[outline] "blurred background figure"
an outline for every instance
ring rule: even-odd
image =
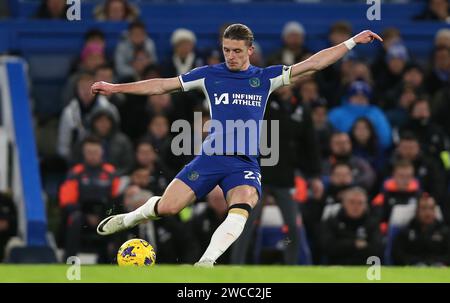
[[[94,15],[96,20],[101,21],[121,22],[126,21],[130,22],[135,21],[139,18],[140,13],[138,7],[130,3],[126,0],[107,0],[103,3],[98,5],[94,8]]]
[[[438,207],[433,197],[423,194],[418,202],[415,217],[409,223],[397,236],[394,240],[393,249],[393,254],[394,264],[405,266],[411,265],[422,266],[450,266],[450,232],[447,225],[438,219],[436,208]]]
[[[394,164],[392,176],[388,177],[383,183],[381,191],[372,201],[373,215],[378,218],[381,224],[380,226],[383,233],[387,232],[387,225],[390,219],[393,207],[397,205],[417,204],[418,199],[422,191],[419,181],[415,178],[414,167],[411,162],[404,160],[400,160]]]
[[[113,112],[108,108],[98,108],[93,111],[89,123],[88,134],[95,136],[100,140],[103,148],[103,160],[108,163],[112,164],[116,169],[117,175],[121,176],[130,173],[134,163],[133,154],[134,152],[132,144],[128,137],[119,131],[119,122]],[[72,159],[78,162],[82,159],[81,154],[81,144],[78,144],[73,151]]]
[[[67,20],[66,12],[67,12],[68,5],[66,4],[66,0],[41,0],[41,4],[38,9],[34,17],[40,19],[56,19]]]
[[[99,263],[109,263],[112,259],[112,252],[108,251],[108,243],[110,239],[97,235],[96,228],[102,218],[113,212],[115,205],[115,198],[117,198],[119,193],[119,179],[116,174],[116,170],[114,166],[103,161],[103,148],[100,140],[91,136],[83,140],[82,149],[83,161],[73,166],[69,172],[66,180],[61,186],[59,194],[59,201],[62,215],[61,218],[60,243],[65,250],[64,261],[70,256],[75,256],[80,252],[93,252],[97,254]]]
[[[342,207],[335,217],[331,217],[323,222],[321,238],[322,242],[322,249],[325,263],[329,265],[365,265],[369,256],[380,256],[382,251],[382,239],[378,229],[377,222],[369,215],[369,211],[366,192],[360,188],[353,188],[346,191],[343,195]]]
[[[144,23],[140,21],[134,21],[128,27],[128,31],[121,41],[117,44],[114,55],[115,69],[120,82],[136,81],[143,78],[143,72],[147,66],[158,62],[158,58],[154,41],[150,38]]]
[[[94,76],[88,73],[83,73],[78,80],[76,88],[76,95],[71,101],[63,110],[59,123],[57,150],[59,155],[67,161],[70,162],[70,157],[76,143],[80,142],[86,137],[89,122],[93,111],[97,108],[106,108],[112,113],[117,121],[120,120],[117,108],[108,101],[105,96],[97,95],[92,95],[90,87],[94,82]]]
[[[283,47],[277,51],[268,58],[268,65],[274,65],[278,64],[291,65],[302,60],[309,52],[306,48],[304,44],[305,40],[305,30],[302,24],[298,22],[294,21],[290,21],[285,24],[282,31],[282,35]]]
[[[427,20],[440,21],[446,23],[450,23],[450,6],[448,1],[446,0],[428,0],[427,5],[424,11],[419,15],[414,18],[417,20]]]
[[[322,176],[329,176],[333,164],[340,162],[347,163],[351,168],[355,184],[363,187],[367,190],[371,190],[376,181],[376,176],[375,172],[367,161],[357,156],[353,155],[352,150],[352,144],[349,136],[347,133],[339,132],[332,133],[330,140],[330,156],[322,160]]]

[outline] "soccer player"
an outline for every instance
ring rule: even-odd
[[[241,24],[232,24],[224,31],[222,43],[225,62],[220,64],[200,67],[178,77],[153,79],[123,84],[113,84],[105,82],[93,83],[92,92],[107,95],[115,93],[147,94],[163,94],[177,91],[202,90],[209,102],[211,119],[220,122],[224,127],[212,130],[203,143],[205,149],[221,139],[230,142],[229,138],[236,135],[236,129],[231,132],[223,130],[228,121],[255,121],[258,125],[262,121],[268,96],[279,87],[290,84],[293,78],[308,75],[323,69],[341,58],[356,45],[371,42],[375,39],[382,40],[378,35],[368,30],[363,31],[352,38],[338,45],[321,51],[303,61],[290,66],[279,65],[261,68],[250,65],[249,58],[254,51],[252,31],[246,26]],[[146,220],[176,214],[197,199],[205,196],[217,185],[221,186],[229,208],[228,215],[222,224],[215,231],[205,252],[196,265],[204,267],[212,267],[217,259],[240,236],[250,212],[261,197],[261,178],[257,153],[251,152],[251,146],[259,143],[259,127],[255,136],[248,136],[244,144],[227,144],[222,153],[217,152],[213,154],[203,153],[197,156],[179,172],[161,196],[153,196],[143,205],[132,212],[108,217],[98,224],[97,232],[102,235],[109,235],[132,227]]]

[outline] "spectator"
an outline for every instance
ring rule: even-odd
[[[386,60],[387,70],[381,70],[375,79],[376,86],[376,91],[381,93],[378,99],[382,101],[385,97],[385,93],[397,86],[401,82],[403,73],[406,66],[409,61],[409,55],[407,49],[402,42],[396,41],[398,42],[393,43],[387,48],[385,60]]]
[[[450,119],[448,119],[448,114],[450,111],[450,102],[447,101],[450,100],[450,85],[448,85],[437,92],[433,98],[432,107],[432,120],[442,128],[448,136],[450,133]]]
[[[392,253],[395,265],[440,266],[450,266],[450,235],[449,228],[442,222],[437,219],[436,212],[436,202],[431,196],[423,195],[420,199],[416,210],[416,214],[407,227],[401,231],[394,240]]]
[[[382,191],[372,200],[373,213],[378,218],[381,223],[381,229],[385,234],[387,231],[387,225],[389,221],[393,207],[396,205],[417,204],[418,199],[421,192],[419,181],[415,178],[414,167],[409,161],[404,160],[400,160],[394,164],[392,176],[383,182]]]
[[[116,108],[103,96],[99,95],[95,96],[91,94],[91,86],[94,82],[94,79],[92,75],[87,73],[83,73],[78,80],[77,85],[77,92],[76,96],[63,110],[60,120],[58,135],[58,154],[65,159],[70,162],[70,156],[74,146],[78,142],[84,139],[90,118],[91,115],[94,109],[99,108],[109,108],[118,121],[119,119],[119,115]]]
[[[321,97],[320,99],[316,100],[311,103],[312,115],[312,119],[314,124],[314,128],[316,133],[316,137],[318,140],[321,159],[322,158],[328,157],[330,153],[329,146],[330,138],[333,131],[333,128],[331,124],[328,120],[328,116],[327,101]]]
[[[201,57],[196,52],[195,47],[197,39],[194,33],[188,29],[180,28],[173,32],[171,39],[171,44],[173,48],[173,53],[169,60],[164,65],[165,68],[163,72],[165,77],[173,77],[177,76],[203,64]],[[202,104],[205,99],[203,92],[199,90],[193,91],[183,93],[179,92],[172,94],[172,98],[174,109],[174,119],[184,119],[193,122],[194,118],[194,112],[202,109]]]
[[[6,193],[0,192],[0,262],[2,261],[4,256],[5,248],[10,238],[17,234],[17,217],[16,208],[14,203],[10,196]]]
[[[338,79],[335,90],[329,93],[331,99],[327,99],[331,108],[345,104],[348,92],[352,84],[357,81],[363,81],[372,86],[373,82],[370,70],[368,64],[365,63],[354,57],[346,56],[341,63],[339,72]]]
[[[120,176],[130,173],[134,163],[133,158],[133,148],[129,139],[119,129],[119,122],[110,108],[98,108],[93,111],[90,120],[89,129],[89,133],[97,137],[101,141],[103,149],[103,160],[108,163],[112,164],[116,169],[116,174]],[[75,159],[80,159],[80,147],[78,146],[75,150]]]
[[[138,18],[140,13],[138,8],[135,5],[131,4],[126,0],[107,0],[103,3],[98,5],[94,8],[94,15],[96,20],[100,21],[123,22],[125,21],[130,22],[136,21]]]
[[[228,208],[222,190],[218,186],[208,194],[206,198],[206,202],[197,203],[193,209],[193,216],[189,224],[192,229],[192,234],[195,236],[200,248],[199,253],[205,249],[206,249],[215,230],[223,221],[227,214]],[[218,264],[230,264],[230,254],[231,250],[227,250],[218,260]],[[202,254],[198,254],[196,259],[200,258]]]
[[[96,82],[103,81],[107,82],[112,83],[116,82],[116,77],[112,66],[108,64],[104,64],[102,65],[101,65],[95,69],[94,77],[94,81]],[[126,98],[125,94],[119,93],[108,96],[108,100],[114,105],[118,108],[120,114],[123,106],[125,106],[126,100]]]
[[[300,99],[302,103],[308,106],[310,106],[312,102],[319,99],[320,97],[319,88],[317,82],[312,78],[310,78],[305,80],[301,81],[299,92]]]
[[[357,119],[353,125],[350,131],[350,136],[352,143],[353,150],[353,154],[362,158],[366,160],[378,174],[384,169],[386,158],[385,151],[381,147],[374,126],[370,120],[364,117]]]
[[[419,96],[420,92],[411,85],[407,84],[404,84],[399,92],[399,95],[394,103],[393,108],[386,110],[386,116],[393,129],[393,133],[404,127],[409,121],[409,114],[410,108],[414,102]]]
[[[156,115],[149,121],[146,137],[152,144],[155,148],[155,151],[159,154],[163,154],[166,150],[168,144],[169,146],[171,142],[170,133],[170,127],[169,122],[166,116],[159,114],[161,115]]]
[[[145,24],[139,21],[135,21],[129,25],[127,34],[121,42],[117,45],[114,57],[115,57],[115,66],[118,77],[120,81],[127,81],[131,79],[137,79],[142,76],[142,72],[146,66],[152,63],[157,63],[158,59],[154,42],[148,35]],[[144,64],[140,61],[143,57]]]
[[[450,151],[449,144],[449,139],[447,135],[431,118],[431,111],[429,102],[425,96],[422,97],[416,100],[412,105],[410,112],[410,117],[409,122],[405,125],[404,130],[409,130],[415,134],[419,141],[422,152],[426,155],[433,158],[441,164],[441,153]]]
[[[341,203],[342,199],[342,194],[349,188],[354,186],[354,179],[351,166],[347,163],[343,162],[337,162],[332,166],[329,178],[329,182],[324,195],[323,202],[324,202],[320,212],[320,216],[318,217],[319,221],[322,213],[323,206],[332,204]]]
[[[168,184],[168,180],[173,177],[173,173],[167,166],[158,156],[153,146],[149,141],[144,139],[139,142],[136,147],[136,151],[135,155],[136,159],[136,166],[140,168],[145,168],[148,172],[150,177],[148,189],[152,190],[154,194],[162,194]]]
[[[401,34],[399,29],[394,27],[389,27],[382,31],[382,35],[383,42],[380,49],[373,62],[371,68],[374,78],[378,78],[382,75],[386,74],[388,69],[386,58],[388,49],[394,44],[402,43],[402,39]]]
[[[328,38],[330,46],[334,46],[339,44],[351,38],[352,33],[352,29],[351,24],[346,21],[337,21],[331,25],[330,30],[328,36]]]
[[[413,133],[405,131],[401,135],[399,141],[388,165],[389,171],[383,175],[389,175],[394,163],[400,160],[405,160],[410,162],[414,165],[415,176],[419,181],[423,190],[430,193],[432,195],[439,201],[444,201],[445,195],[446,193],[447,179],[439,164],[425,155],[420,150],[420,145],[418,139]]]
[[[305,34],[305,30],[302,24],[295,21],[290,21],[285,24],[282,33],[283,47],[270,56],[268,60],[268,65],[278,65],[276,64],[290,65],[294,64],[303,60],[304,58],[309,52],[304,46]]]
[[[347,83],[347,74],[352,75],[347,71],[357,58],[357,55],[354,50],[350,50],[341,60],[334,64],[327,67],[319,73],[315,75],[317,79],[322,93],[332,107],[333,106],[339,103],[340,94],[336,93],[342,90],[342,86]],[[351,24],[345,21],[339,21],[332,24],[328,36],[328,41],[330,46],[334,46],[351,38],[352,34],[352,29]]]
[[[352,169],[355,184],[363,187],[368,190],[370,190],[374,184],[376,176],[374,171],[368,162],[363,159],[352,154],[352,145],[348,133],[337,132],[332,134],[330,141],[330,145],[331,155],[322,162],[322,175],[330,175],[331,168],[335,163],[340,162],[347,163]]]
[[[97,68],[98,68],[106,63],[106,59],[104,46],[104,42],[100,41],[90,41],[85,44],[81,52],[80,59],[78,63],[75,71],[70,75],[68,80],[63,90],[62,99],[63,97],[63,105],[66,106],[76,95],[76,89],[77,83],[80,77],[83,73],[87,73],[94,74]]]
[[[89,30],[84,34],[83,46],[82,44],[81,49],[81,51],[85,49],[87,45],[97,45],[102,50],[106,50],[106,39],[105,35],[103,31],[97,28],[93,28]],[[80,70],[80,62],[82,61],[81,57],[82,51],[78,56],[73,62],[70,69],[70,74],[73,74]]]
[[[332,166],[327,186],[323,195],[314,199],[308,199],[306,203],[301,203],[301,212],[309,243],[313,258],[314,264],[320,264],[321,260],[320,243],[319,239],[321,234],[320,227],[320,223],[325,206],[341,203],[343,193],[354,185],[352,169],[348,163],[342,162],[337,162]]]
[[[160,95],[149,95],[147,99],[147,105],[146,110],[147,108],[148,120],[146,121],[150,122],[154,117],[161,115],[162,116],[166,116],[169,121],[173,120],[168,117],[172,116],[172,114],[174,109],[173,108],[172,100],[170,94],[164,94]]]
[[[446,87],[450,81],[450,48],[444,47],[437,47],[433,53],[433,58],[431,68],[429,72],[426,77],[426,84],[427,90],[430,94],[434,95],[438,91]]]
[[[153,98],[153,96],[141,95],[125,94],[125,101],[119,108],[122,121],[121,125],[124,133],[134,142],[138,141],[143,136],[146,134],[149,122],[152,116],[148,109],[149,98]],[[143,72],[145,80],[161,77],[160,68],[154,64],[149,64]],[[157,98],[165,98],[163,97],[154,97]]]
[[[43,19],[56,19],[67,20],[66,11],[67,13],[68,6],[65,0],[41,0],[41,3],[38,9],[38,10],[34,16],[34,18]]]
[[[382,248],[381,238],[376,221],[370,217],[367,202],[367,194],[362,188],[353,188],[346,191],[343,196],[342,207],[336,216],[330,218],[323,222],[321,238],[323,252],[326,259],[326,263],[330,265],[365,265],[369,256],[381,256]]]
[[[164,65],[166,70],[164,74],[168,77],[172,77],[180,75],[185,73],[196,67],[201,66],[203,63],[201,59],[197,54],[195,50],[196,42],[197,40],[195,34],[190,30],[183,28],[179,28],[173,32],[170,41],[173,48],[173,54],[170,60]]]
[[[436,32],[434,41],[434,45],[436,48],[443,47],[450,48],[450,29],[446,28],[442,28]]]
[[[351,86],[348,93],[348,103],[340,106],[330,111],[329,118],[331,124],[337,129],[344,132],[349,132],[356,119],[363,117],[366,117],[373,124],[382,149],[386,149],[390,147],[392,143],[392,131],[390,125],[381,109],[375,105],[370,105],[370,99],[372,95],[372,89],[365,81],[354,81]]]
[[[401,82],[389,91],[385,92],[382,100],[379,100],[379,105],[385,109],[392,109],[398,107],[399,100],[406,87],[407,88],[411,89],[416,93],[423,93],[425,88],[425,77],[424,72],[421,66],[414,63],[410,63],[406,65],[403,73]]]
[[[63,215],[62,223],[62,227],[65,246],[65,258],[75,255],[82,250],[93,250],[98,253],[99,258],[98,261],[104,263],[111,261],[111,256],[107,249],[108,239],[97,235],[96,228],[101,219],[114,209],[114,199],[118,196],[119,182],[114,166],[103,161],[103,150],[100,140],[94,137],[87,137],[83,142],[82,148],[83,158],[83,162],[76,165],[71,169],[66,180],[61,186],[59,196],[59,200]]]
[[[450,23],[450,10],[448,0],[428,0],[427,6],[425,10],[419,15],[414,18],[417,20],[428,20],[439,21],[447,23]]]
[[[186,162],[185,155],[175,156],[172,150],[172,136],[170,132],[170,127],[169,122],[167,117],[161,114],[157,115],[153,116],[148,125],[147,133],[144,137],[144,139],[149,141],[153,146],[161,161],[167,169],[167,173],[171,174],[181,169]]]

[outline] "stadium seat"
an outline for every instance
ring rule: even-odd
[[[260,225],[257,230],[257,232],[254,255],[254,262],[258,264],[261,262],[261,256],[263,251],[270,250],[282,253],[286,245],[286,232],[283,227],[284,224],[281,213],[278,207],[274,205],[264,206]],[[308,241],[306,236],[306,232],[304,226],[300,225],[297,230],[300,238],[299,259],[298,264],[303,265],[308,265],[312,264],[312,259]]]
[[[12,237],[8,243],[5,249],[5,256],[4,263],[25,264],[52,263],[57,263],[58,261],[57,254],[54,248],[50,246],[25,246],[25,243],[21,239],[17,237]]]

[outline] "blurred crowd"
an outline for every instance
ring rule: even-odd
[[[280,159],[277,166],[262,168],[263,197],[250,218],[246,229],[237,243],[219,259],[219,263],[268,263],[299,264],[301,252],[309,251],[311,264],[329,264],[364,265],[369,256],[379,256],[384,262],[399,265],[450,265],[450,183],[450,120],[447,116],[450,111],[450,29],[444,27],[429,39],[434,48],[428,60],[417,60],[413,50],[406,48],[400,29],[387,27],[381,34],[384,41],[375,58],[361,56],[356,47],[337,63],[316,74],[298,79],[291,86],[278,89],[269,98],[265,119],[280,120]],[[129,238],[145,238],[156,247],[157,263],[191,263],[196,261],[207,246],[213,232],[226,216],[227,206],[220,188],[213,190],[207,197],[182,211],[179,215],[143,224],[117,236],[99,237],[94,230],[100,220],[110,214],[133,211],[154,195],[161,195],[175,175],[193,157],[173,155],[171,148],[171,123],[179,118],[194,123],[205,123],[209,116],[208,104],[201,91],[153,96],[141,96],[117,94],[109,97],[91,94],[90,87],[96,80],[120,83],[162,77],[174,77],[201,65],[221,63],[223,59],[219,38],[226,25],[218,29],[217,44],[207,49],[197,49],[195,32],[182,28],[175,30],[169,38],[173,52],[165,58],[157,58],[157,47],[148,33],[146,24],[139,20],[139,8],[125,0],[107,0],[94,11],[97,20],[130,21],[127,33],[114,49],[107,49],[103,32],[95,28],[86,32],[83,46],[74,62],[61,96],[64,107],[55,130],[55,156],[41,156],[41,168],[44,181],[57,173],[65,175],[58,182],[57,226],[54,230],[58,246],[69,256],[82,252],[95,252],[100,263],[113,263],[118,246]],[[257,42],[251,64],[262,67],[277,64],[291,65],[313,55],[305,43],[305,29],[300,22],[292,21],[286,23],[280,35],[282,44],[273,54],[263,54]],[[449,22],[449,5],[447,0],[430,0],[427,9],[417,18]],[[341,21],[331,24],[327,38],[329,46],[337,45],[356,34],[349,23]],[[264,246],[258,237],[270,237],[268,225],[274,220],[264,211],[278,205],[282,221],[277,223],[281,240],[276,245]],[[65,1],[44,0],[36,18],[65,18]],[[0,247],[4,221],[0,208]],[[202,112],[203,121],[194,121],[194,112]]]

